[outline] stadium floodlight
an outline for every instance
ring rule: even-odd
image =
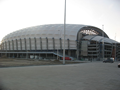
[[[64,13],[64,42],[63,55],[63,66],[65,63],[65,35],[66,23],[66,0],[65,0]]]
[[[102,31],[103,29],[102,34],[103,38],[102,47],[103,45],[102,49],[103,53],[102,51],[103,56],[102,54],[103,58],[104,61],[104,25],[102,25]]]
[[[117,50],[116,45],[116,41],[115,43],[115,59],[114,59],[116,62],[116,48]],[[116,32],[115,34],[115,42],[116,40]]]

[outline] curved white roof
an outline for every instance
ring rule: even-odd
[[[11,33],[7,35],[3,38],[3,41],[7,41],[12,39],[15,40],[13,39],[28,38],[35,37],[39,38],[40,37],[44,38],[48,37],[49,38],[53,38],[53,37],[55,38],[60,37],[58,38],[63,38],[64,32],[64,24],[50,24],[48,25],[42,25],[31,27],[25,28]],[[86,25],[74,24],[66,24],[66,39],[72,39],[76,40],[78,31],[83,27],[86,27]]]
[[[116,41],[105,37],[92,35],[88,35],[82,38],[84,39],[93,40],[94,41],[103,42],[103,41],[107,43],[120,43]]]

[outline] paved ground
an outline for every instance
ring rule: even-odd
[[[36,66],[18,67],[0,68],[0,78],[2,86],[4,86],[6,89],[3,90],[120,90],[120,68],[117,67],[117,63],[119,62],[111,63],[104,63],[97,61],[99,62],[93,62],[76,64],[64,65],[54,65]]]

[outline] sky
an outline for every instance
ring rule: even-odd
[[[4,36],[5,37],[8,34],[17,30],[19,30],[28,27],[40,25],[49,24],[64,24],[64,8],[65,0],[0,0],[0,42]],[[78,24],[91,25],[99,28],[104,30],[104,31],[109,37],[110,38],[119,42],[120,42],[120,34],[119,36],[120,30],[120,0],[66,0],[66,24]],[[102,28],[102,25],[104,25],[104,28]]]

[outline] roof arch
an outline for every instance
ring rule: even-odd
[[[120,43],[116,41],[108,38],[106,37],[99,36],[93,35],[88,35],[82,38],[83,40],[86,39],[90,41],[95,41],[99,42],[112,43],[110,44],[116,43]]]
[[[96,27],[92,26],[85,26],[87,27],[83,27],[78,31],[80,32],[87,35],[94,35],[103,36],[103,32],[104,33],[104,37],[105,37],[109,38],[107,34],[102,30]]]

